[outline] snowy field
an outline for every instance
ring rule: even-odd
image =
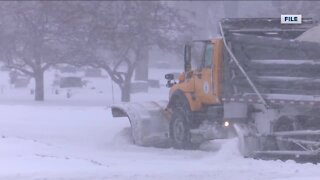
[[[181,150],[138,147],[132,144],[129,134],[129,121],[125,118],[112,118],[109,106],[112,102],[111,83],[108,79],[91,79],[92,82],[98,84],[97,91],[82,89],[68,100],[63,94],[55,95],[52,91],[50,85],[50,74],[46,76],[46,102],[33,102],[33,98],[28,89],[13,89],[6,85],[5,75],[2,74],[0,85],[5,87],[0,97],[0,180],[98,180],[107,179],[126,180],[155,179],[184,180],[196,180],[200,179],[223,180],[320,180],[320,165],[308,164],[299,164],[292,161],[267,161],[242,158],[237,149],[237,139],[212,142],[201,150],[186,151]],[[159,89],[150,89],[149,94],[133,94],[133,101],[168,99],[168,89],[163,87]],[[164,72],[156,70],[151,70],[151,76],[158,79],[163,77]],[[119,90],[114,84],[114,102],[119,102]],[[161,84],[166,83],[162,79]]]

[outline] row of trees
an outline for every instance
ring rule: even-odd
[[[27,74],[35,79],[35,100],[40,101],[44,100],[44,72],[54,65],[63,63],[79,66],[90,66],[104,69],[120,88],[122,92],[122,101],[130,101],[130,84],[134,71],[138,79],[146,78],[149,50],[155,46],[167,52],[181,52],[183,43],[194,31],[196,26],[200,26],[212,36],[211,32],[215,32],[214,26],[220,17],[244,17],[240,8],[243,2],[181,2],[133,1],[92,1],[88,2],[82,1],[44,1],[10,2],[2,1],[0,5],[0,61],[4,61],[7,66]],[[319,9],[314,3],[320,4],[313,1],[271,1],[272,12],[285,13],[295,12],[313,17]],[[260,6],[254,16],[259,18]],[[196,34],[202,32],[197,29]],[[192,18],[196,16],[200,18]]]
[[[99,1],[84,2],[80,1],[30,1],[26,2],[1,2],[0,11],[0,54],[1,58],[9,68],[16,69],[34,78],[35,80],[35,101],[44,101],[44,72],[51,67],[57,64],[70,64],[78,66],[90,66],[103,69],[108,73],[111,78],[120,88],[122,92],[122,101],[130,101],[130,89],[131,79],[136,69],[147,62],[147,53],[152,47],[156,46],[163,50],[174,52],[181,50],[183,42],[192,31],[192,26],[187,19],[182,16],[180,11],[162,2],[130,1],[111,1],[107,2]]]

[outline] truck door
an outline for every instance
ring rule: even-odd
[[[198,98],[199,97],[200,98],[202,103],[206,104],[210,104],[215,103],[214,88],[214,79],[213,75],[214,69],[214,45],[215,44],[210,41],[208,41],[204,46],[204,48],[200,66],[195,73],[195,90]]]

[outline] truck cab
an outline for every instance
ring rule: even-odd
[[[222,83],[222,72],[223,50],[223,42],[221,38],[218,38],[210,40],[203,40],[193,41],[185,45],[184,62],[184,71],[179,77],[179,83],[172,83],[170,80],[170,75],[165,76],[169,79],[167,86],[171,87],[169,97],[170,95],[170,99],[183,94],[188,101],[191,111],[197,111],[201,110],[204,106],[208,105],[212,105],[221,103]]]

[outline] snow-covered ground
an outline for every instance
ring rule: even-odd
[[[167,179],[172,180],[205,179],[226,180],[224,179],[246,180],[320,180],[320,166],[308,163],[304,164],[299,164],[292,161],[267,161],[242,158],[237,149],[237,139],[211,142],[204,150],[185,151],[181,150],[138,147],[132,144],[129,134],[129,121],[125,118],[113,118],[108,107],[112,103],[111,84],[107,79],[92,79],[98,84],[104,84],[102,93],[86,90],[82,90],[71,98],[67,99],[62,95],[56,95],[50,92],[51,87],[47,86],[46,101],[41,103],[32,102],[32,97],[27,89],[12,89],[7,86],[0,96],[0,180],[45,180],[78,180],[126,179],[130,180],[141,179]],[[163,87],[159,89],[150,89],[149,94],[133,94],[133,101],[166,99],[168,95],[168,89]],[[163,71],[151,70],[155,78],[162,78]],[[114,85],[115,101],[119,101],[119,89]]]

